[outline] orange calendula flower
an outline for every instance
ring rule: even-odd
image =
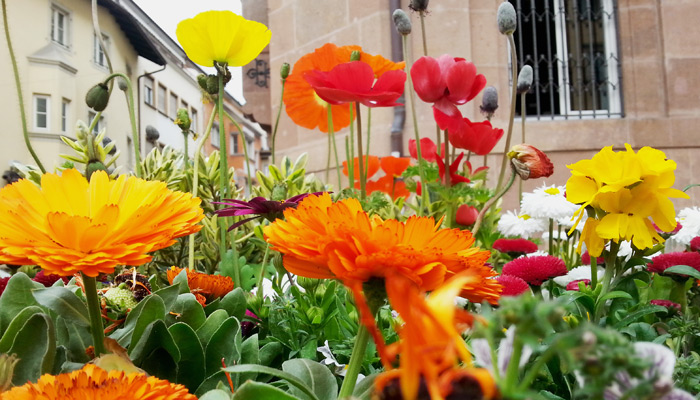
[[[54,400],[84,400],[89,399],[112,400],[124,399],[145,400],[167,400],[171,399],[186,400],[196,400],[195,396],[189,393],[183,385],[175,384],[154,377],[150,377],[143,373],[126,373],[122,371],[106,371],[92,364],[88,364],[79,370],[59,375],[44,375],[35,383],[28,383],[22,386],[15,387],[1,395],[3,400],[24,400],[31,399]]]
[[[40,187],[27,180],[21,180],[0,190],[0,262],[18,265],[39,265],[49,274],[69,276],[79,272],[94,278],[100,273],[112,273],[116,265],[141,265],[151,260],[150,252],[173,245],[176,238],[196,232],[202,228],[196,224],[204,217],[199,198],[193,198],[191,194],[168,190],[164,182],[148,181],[123,175],[116,180],[110,180],[104,171],[94,172],[89,182],[75,169],[64,170],[62,175],[43,174]]]
[[[398,381],[402,399],[413,400],[417,398],[420,384],[424,383],[431,400],[443,399],[452,393],[459,385],[469,384],[473,394],[481,393],[482,397],[469,397],[488,399],[492,398],[496,392],[493,380],[485,370],[471,368],[471,356],[461,335],[473,323],[473,316],[467,312],[454,306],[454,300],[463,287],[470,283],[481,283],[481,277],[471,271],[465,271],[450,279],[437,289],[426,299],[425,292],[420,290],[412,281],[400,275],[389,277],[386,281],[387,294],[392,306],[399,314],[404,323],[398,330],[400,341],[387,346],[387,354],[393,359],[399,354],[399,368],[384,373],[375,380],[375,386],[380,398],[391,399],[391,385]],[[463,368],[457,367],[460,362],[465,363]]]
[[[210,275],[191,270],[186,270],[188,285],[191,291],[197,298],[201,304],[203,296],[210,301],[224,296],[234,288],[234,283],[231,278],[219,275]],[[172,285],[174,279],[183,269],[173,266],[167,270],[168,283]]]
[[[370,65],[377,78],[386,72],[392,70],[399,70],[404,68],[405,62],[395,63],[379,55],[372,55],[362,52],[360,46],[345,46],[339,47],[332,43],[328,43],[314,51],[303,56],[296,62],[286,81],[283,99],[287,113],[296,124],[305,128],[312,129],[318,128],[323,132],[328,133],[327,103],[320,98],[303,76],[306,71],[317,70],[326,72],[331,70],[337,65],[349,62],[352,51],[361,51],[361,56],[360,60]],[[334,131],[338,131],[350,125],[350,112],[348,104],[331,106]]]

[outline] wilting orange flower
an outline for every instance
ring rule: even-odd
[[[230,277],[218,275],[210,275],[191,270],[186,271],[189,289],[197,298],[201,304],[201,296],[205,297],[210,301],[223,296],[234,289],[234,283]],[[172,285],[174,279],[183,269],[173,266],[167,270],[168,283]]]
[[[196,400],[195,396],[189,393],[183,385],[175,384],[154,377],[150,377],[143,373],[126,373],[122,371],[106,371],[92,364],[87,364],[82,369],[68,373],[57,375],[44,375],[35,383],[29,383],[14,388],[1,394],[2,400],[25,400],[30,399],[53,400],[84,400],[89,399],[112,400],[126,399],[143,400],[168,400],[172,399],[185,400]]]
[[[390,70],[399,70],[404,68],[405,62],[394,63],[378,55],[372,55],[362,52],[360,46],[345,46],[339,47],[332,43],[328,43],[312,52],[302,56],[295,64],[286,81],[283,99],[287,113],[292,120],[298,125],[310,129],[318,128],[323,132],[328,132],[327,103],[320,98],[308,82],[303,78],[304,72],[313,70],[328,71],[340,64],[349,62],[353,51],[361,51],[361,61],[369,64],[377,77]],[[350,112],[348,104],[331,106],[334,130],[337,131],[346,127],[350,124]]]
[[[21,180],[0,190],[0,263],[20,265],[38,265],[50,274],[69,276],[79,272],[94,277],[101,273],[112,273],[116,265],[140,265],[152,260],[148,253],[172,245],[176,238],[199,231],[202,227],[195,225],[204,217],[199,198],[193,198],[191,194],[168,190],[164,182],[148,181],[123,175],[112,182],[104,171],[94,172],[89,183],[76,169],[64,170],[62,175],[43,174],[40,187],[27,180]]]
[[[474,317],[464,310],[454,306],[454,300],[462,288],[470,282],[477,284],[483,281],[479,275],[467,270],[455,276],[431,293],[427,301],[424,293],[410,280],[400,275],[388,277],[386,281],[387,294],[393,308],[405,323],[398,330],[400,341],[387,346],[387,353],[391,358],[390,362],[399,354],[399,368],[384,373],[375,379],[375,389],[381,394],[386,387],[398,378],[402,399],[412,400],[416,399],[421,381],[425,384],[431,400],[443,399],[450,394],[460,378],[468,377],[472,378],[473,390],[480,390],[484,398],[491,398],[496,391],[492,378],[485,370],[471,368],[471,356],[461,335],[464,330],[471,326]],[[460,362],[465,363],[463,368],[457,367]]]

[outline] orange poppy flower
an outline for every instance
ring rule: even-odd
[[[372,177],[379,170],[380,166],[380,161],[378,157],[370,155],[371,156],[363,156],[363,160],[365,161],[367,167],[366,170],[366,174],[368,179]],[[359,157],[354,157],[353,161],[354,180],[359,181]],[[347,161],[343,161],[343,173],[345,176],[349,176],[349,170]]]
[[[219,275],[210,275],[190,270],[187,270],[187,279],[190,290],[196,297],[198,302],[202,303],[202,295],[210,301],[223,296],[234,289],[234,283],[231,278]],[[183,269],[173,266],[167,270],[168,283],[172,285],[174,279]]]
[[[410,194],[406,187],[405,183],[401,180],[398,180],[391,175],[387,175],[375,181],[368,181],[366,188],[368,195],[375,191],[380,191],[389,195],[394,199],[401,197],[407,198]]]
[[[88,364],[79,370],[54,376],[50,375],[44,375],[35,383],[29,383],[14,388],[0,395],[3,400],[18,400],[33,399],[56,400],[111,399],[169,399],[196,400],[195,396],[189,393],[183,385],[170,383],[166,380],[150,377],[143,373],[127,373],[115,370],[107,371],[92,364]]]
[[[345,46],[339,47],[331,43],[327,43],[314,51],[303,56],[296,62],[286,81],[283,99],[287,113],[292,120],[298,125],[310,129],[318,128],[323,132],[328,133],[327,103],[320,98],[303,76],[305,71],[318,70],[326,72],[340,64],[349,62],[353,51],[361,51],[361,61],[369,64],[377,77],[390,70],[399,70],[405,67],[405,62],[394,63],[378,55],[372,55],[362,52],[360,46]],[[350,125],[350,112],[348,104],[331,106],[334,130],[338,131]]]
[[[381,158],[380,163],[381,169],[385,172],[387,176],[400,177],[410,164],[410,158],[406,157],[398,157],[389,156]]]
[[[454,300],[462,287],[470,282],[479,283],[482,277],[468,270],[455,276],[438,288],[426,299],[425,294],[414,282],[401,275],[387,277],[386,284],[387,294],[392,306],[399,314],[405,324],[397,330],[401,340],[386,347],[390,363],[400,353],[398,370],[391,370],[379,376],[375,382],[375,389],[381,393],[387,385],[397,378],[403,399],[411,400],[416,399],[422,378],[431,399],[444,399],[452,390],[452,378],[468,376],[485,381],[486,390],[479,388],[483,394],[495,392],[495,386],[482,376],[482,371],[469,368],[459,368],[458,363],[463,362],[466,367],[471,367],[471,356],[461,335],[464,330],[471,326],[474,317],[464,310],[454,306]]]

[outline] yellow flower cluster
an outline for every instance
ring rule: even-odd
[[[625,144],[626,151],[616,152],[612,150],[612,146],[605,147],[591,159],[582,160],[567,167],[573,172],[566,185],[567,200],[582,205],[574,215],[576,219],[573,230],[579,223],[587,207],[592,207],[595,212],[592,218],[588,218],[582,233],[582,242],[585,242],[591,256],[599,256],[604,248],[606,242],[610,240],[616,241],[629,240],[638,249],[650,248],[655,244],[663,241],[652,224],[652,220],[662,231],[671,232],[676,226],[674,205],[669,198],[689,198],[686,194],[670,187],[674,184],[676,163],[668,159],[662,151],[649,147],[643,147],[636,154],[629,144]]]

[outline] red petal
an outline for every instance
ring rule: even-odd
[[[443,97],[446,88],[446,84],[441,72],[439,63],[434,58],[423,56],[414,63],[411,69],[411,76],[415,92],[423,101],[432,103]]]
[[[456,63],[447,71],[446,82],[449,93],[447,97],[450,101],[456,104],[464,104],[470,99],[474,82],[476,77],[476,67],[472,62],[461,61]]]

